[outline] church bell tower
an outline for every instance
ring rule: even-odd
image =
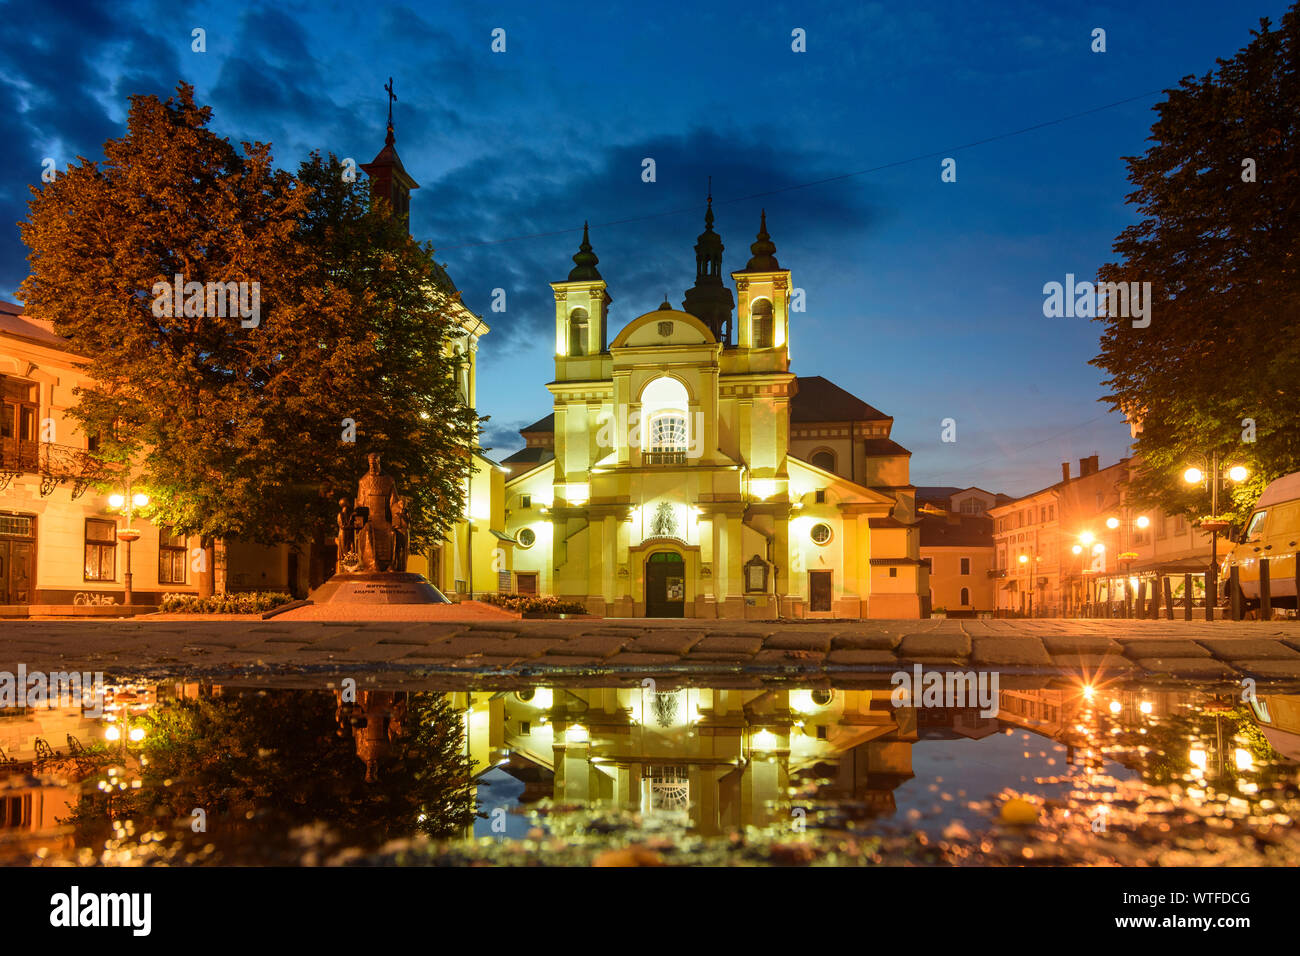
[[[392,77],[385,88],[389,98],[387,133],[384,147],[371,163],[360,165],[371,179],[372,197],[382,198],[388,203],[394,215],[404,219],[409,219],[410,191],[420,188],[418,184],[405,170],[395,148],[395,137],[392,112],[392,105],[396,98],[393,89]]]
[[[722,282],[722,255],[724,247],[720,237],[713,229],[714,219],[710,186],[705,217],[705,231],[699,236],[695,246],[696,260],[696,284],[686,291],[682,309],[703,321],[710,329],[716,340],[725,346],[730,346],[732,315],[734,301],[731,289]]]

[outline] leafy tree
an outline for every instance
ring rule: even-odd
[[[151,517],[184,533],[245,538],[265,543],[302,540],[329,514],[337,494],[354,489],[368,451],[379,451],[407,494],[415,544],[437,536],[459,516],[478,419],[459,399],[445,343],[456,328],[452,299],[429,247],[415,242],[383,203],[371,203],[367,183],[346,181],[337,160],[312,156],[296,176],[273,168],[269,145],[243,143],[242,153],[207,128],[212,110],[194,103],[192,87],[182,84],[172,99],[132,96],[127,135],[106,144],[103,163],[83,159],[35,194],[22,230],[32,268],[20,291],[29,314],[50,320],[83,356],[95,384],[81,391],[74,413],[87,434],[105,435],[104,454],[117,461],[133,461],[153,500]],[[205,309],[159,307],[158,293],[178,276],[197,283],[256,283],[260,315],[220,317]],[[345,418],[355,421],[355,442],[347,440]]]
[[[1142,463],[1133,487],[1141,505],[1201,516],[1210,512],[1210,494],[1184,484],[1181,473],[1218,451],[1220,463],[1247,465],[1252,478],[1220,497],[1220,511],[1243,519],[1267,481],[1300,468],[1300,173],[1300,131],[1295,117],[1300,116],[1300,4],[1287,11],[1277,31],[1264,19],[1249,45],[1202,77],[1185,76],[1160,105],[1146,154],[1125,158],[1135,190],[1128,198],[1145,218],[1123,231],[1113,247],[1123,260],[1100,269],[1100,282],[1151,282],[1153,299],[1149,328],[1137,329],[1123,315],[1104,317],[1100,353],[1091,363],[1108,372],[1106,402],[1142,425],[1135,450]]]

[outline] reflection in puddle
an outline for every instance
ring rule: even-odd
[[[1292,826],[1300,777],[1300,695],[1267,694],[1243,703],[1233,690],[1051,686],[1000,691],[997,717],[982,716],[978,708],[894,707],[889,688],[717,688],[686,686],[530,687],[443,692],[296,690],[188,681],[113,686],[102,719],[73,708],[0,709],[0,858],[9,863],[578,863],[1063,863],[1296,865],[1300,851]]]

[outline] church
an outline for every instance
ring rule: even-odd
[[[527,447],[505,459],[504,517],[516,590],[581,602],[593,614],[620,617],[751,619],[800,618],[926,618],[930,585],[919,555],[919,524],[909,472],[910,452],[890,438],[893,418],[820,376],[799,377],[791,371],[790,348],[799,323],[792,316],[791,272],[780,265],[763,213],[747,265],[723,281],[723,241],[715,229],[710,195],[695,250],[696,280],[678,310],[666,301],[611,335],[606,321],[612,300],[586,229],[567,280],[552,283],[555,305],[555,365],[550,414],[521,431]]]

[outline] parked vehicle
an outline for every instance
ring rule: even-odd
[[[1243,533],[1224,559],[1221,580],[1226,580],[1232,567],[1238,568],[1239,584],[1249,608],[1258,607],[1260,596],[1260,561],[1268,560],[1271,601],[1274,607],[1296,607],[1297,593],[1296,568],[1297,547],[1300,542],[1300,472],[1294,472],[1270,483],[1260,497]]]

